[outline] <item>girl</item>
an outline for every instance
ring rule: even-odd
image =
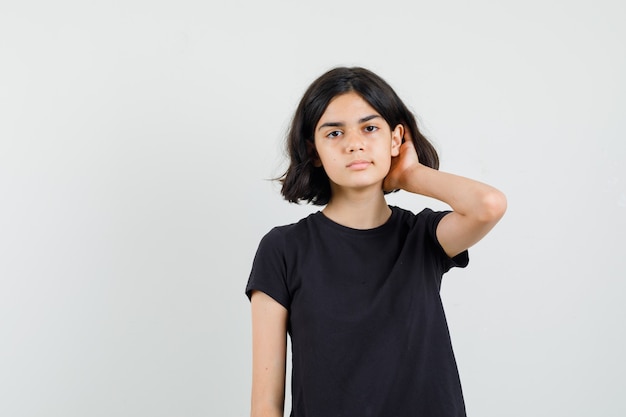
[[[438,156],[432,145],[419,131],[414,117],[387,82],[364,68],[332,68],[311,84],[300,101],[288,134],[289,168],[281,178],[283,198],[291,202],[307,202],[325,207],[294,224],[274,228],[260,241],[245,292],[251,301],[253,352],[251,416],[282,416],[284,407],[287,333],[292,339],[292,417],[363,417],[466,416],[460,382],[439,291],[443,274],[453,267],[465,267],[469,261],[467,249],[486,235],[504,214],[507,200],[499,190],[477,181],[438,171]],[[386,203],[385,194],[399,189],[435,198],[448,204],[453,211],[435,212],[427,208],[417,214]]]

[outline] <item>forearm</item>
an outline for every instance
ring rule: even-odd
[[[283,377],[264,375],[258,376],[258,372],[253,372],[253,380],[251,404],[251,417],[283,417],[285,392],[284,375],[284,369],[282,372]],[[265,374],[267,372],[261,371]]]
[[[445,172],[439,171],[419,164],[404,175],[402,188],[407,191],[437,199],[447,204],[457,213],[463,216],[470,216],[479,221],[488,222],[499,219],[503,214],[506,203],[504,195],[494,187],[468,178]]]

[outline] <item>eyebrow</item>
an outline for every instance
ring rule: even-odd
[[[345,123],[339,122],[327,122],[323,124],[318,128],[318,131],[325,127],[341,127],[345,126]],[[364,123],[373,119],[382,117],[379,115],[373,114],[364,117],[358,120],[358,123]]]

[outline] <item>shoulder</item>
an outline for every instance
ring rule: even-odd
[[[277,226],[270,229],[261,239],[254,257],[250,274],[246,288],[246,294],[250,297],[253,290],[259,290],[269,295],[286,308],[289,308],[291,293],[293,273],[302,254],[306,254],[311,235],[314,229],[315,213],[295,223]]]
[[[316,212],[311,214],[295,223],[276,226],[271,229],[262,237],[260,246],[285,247],[293,246],[307,236],[311,234],[311,232],[316,226],[319,221],[320,212]]]
[[[398,221],[406,224],[412,228],[417,227],[424,226],[431,231],[435,229],[441,219],[452,211],[435,211],[429,208],[425,208],[417,213],[411,211],[397,206],[391,206],[392,210]]]
[[[409,221],[411,221],[411,231],[408,235],[416,237],[420,241],[428,241],[430,249],[433,253],[437,254],[442,266],[444,272],[454,266],[459,267],[463,267],[467,266],[469,259],[468,251],[466,250],[451,258],[446,254],[437,237],[437,228],[440,222],[444,217],[452,212],[451,210],[435,211],[429,208],[425,208],[416,215],[406,210],[400,209]]]
[[[449,269],[448,262],[451,258],[444,251],[437,237],[437,228],[440,222],[444,217],[453,212],[449,210],[436,211],[426,207],[416,214],[408,210],[397,207],[392,207],[394,213],[407,231],[407,235],[411,241],[417,244],[421,247],[429,248],[434,253],[439,254],[445,262],[445,270]],[[467,250],[453,259],[455,261],[453,266],[465,266],[468,262]]]

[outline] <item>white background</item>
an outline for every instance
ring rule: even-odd
[[[470,417],[625,416],[626,317],[623,257],[626,228],[626,76],[626,7],[621,0],[569,1],[278,1],[1,1],[0,10],[0,416],[246,416],[249,412],[250,370],[250,313],[244,289],[258,240],[274,225],[290,223],[318,208],[282,202],[277,185],[267,180],[283,170],[282,139],[298,100],[312,80],[337,64],[366,66],[385,78],[418,116],[423,129],[441,154],[441,169],[490,183],[507,193],[510,209],[493,233],[471,250],[469,268],[450,272],[444,280],[443,294]],[[389,202],[418,212],[425,205],[440,209],[441,203],[399,192]]]

